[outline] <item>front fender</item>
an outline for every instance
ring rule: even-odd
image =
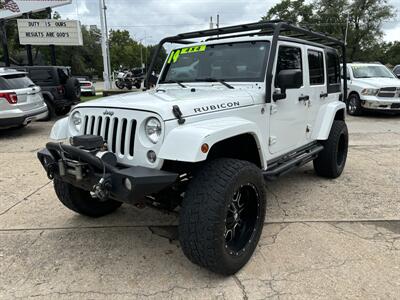
[[[324,140],[328,139],[329,135],[336,113],[340,110],[345,110],[346,106],[344,102],[337,101],[323,105],[319,110],[318,115],[313,128],[317,129],[313,131],[311,137],[315,140]]]
[[[260,134],[259,129],[256,124],[245,119],[234,117],[227,117],[225,118],[202,121],[177,127],[171,130],[166,136],[160,150],[159,157],[163,159],[190,162],[196,162],[206,160],[208,153],[203,153],[201,150],[201,145],[207,143],[210,148],[217,142],[242,134],[248,133],[254,136],[258,146],[261,159],[266,150],[259,141]],[[263,164],[263,159],[260,160]]]
[[[64,117],[56,122],[53,126],[51,130],[50,137],[50,139],[55,140],[64,140],[68,138],[68,117]]]

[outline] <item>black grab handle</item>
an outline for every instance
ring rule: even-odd
[[[311,98],[307,95],[305,96],[301,96],[297,99],[300,101],[306,101],[310,99]]]
[[[323,98],[328,97],[328,93],[321,93],[320,96],[320,98]]]

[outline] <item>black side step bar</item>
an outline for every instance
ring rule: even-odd
[[[300,151],[290,154],[286,155],[282,158],[270,163],[267,170],[263,172],[263,175],[266,180],[273,180],[315,159],[319,155],[317,154],[325,148],[321,145],[317,144],[314,144]]]

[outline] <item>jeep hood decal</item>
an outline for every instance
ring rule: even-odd
[[[88,108],[93,107],[104,107],[105,111],[109,112],[111,108],[115,108],[148,111],[157,113],[165,120],[175,119],[172,109],[174,105],[178,105],[182,113],[182,117],[188,117],[200,114],[210,113],[218,111],[233,109],[254,104],[253,98],[246,90],[209,89],[196,89],[193,93],[189,87],[185,89],[170,89],[157,92],[153,91],[142,93],[129,93],[121,95],[116,95],[95,100],[78,105],[77,108],[82,107]]]

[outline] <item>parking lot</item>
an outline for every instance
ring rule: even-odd
[[[148,208],[141,209],[126,205],[110,216],[97,219],[91,219],[77,215],[62,206],[56,198],[52,185],[36,158],[36,152],[46,141],[53,122],[37,122],[21,130],[5,130],[0,132],[0,299],[19,298],[57,298],[126,299],[150,297],[155,299],[172,298],[254,299],[277,298],[328,298],[332,299],[355,298],[374,298],[397,299],[400,294],[400,116],[373,115],[356,118],[347,117],[350,139],[348,163],[342,176],[334,181],[316,177],[310,164],[274,182],[267,182],[268,196],[267,219],[259,246],[250,262],[235,276],[225,278],[208,272],[190,263],[180,250],[176,232],[177,215],[167,214]]]

